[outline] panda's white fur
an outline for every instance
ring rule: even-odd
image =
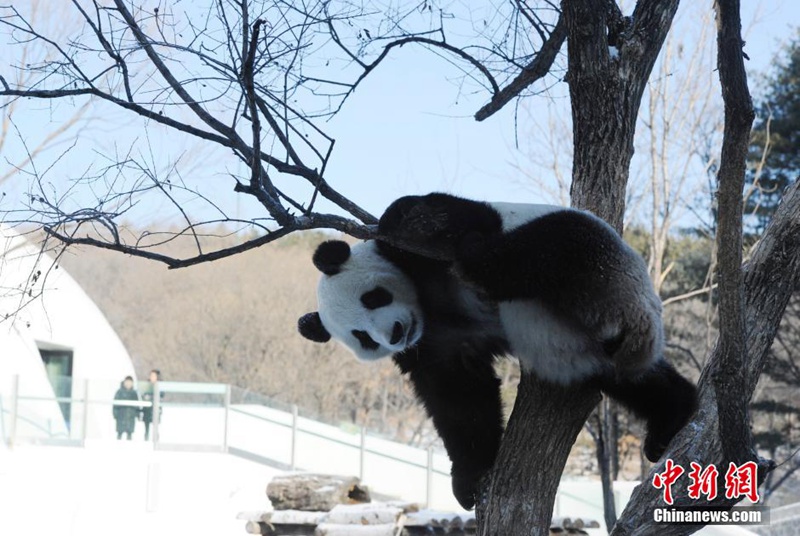
[[[554,212],[566,209],[560,206],[543,204],[530,204],[499,202],[493,203],[488,203],[501,217],[504,231],[507,232],[535,219]]]
[[[498,305],[500,318],[512,353],[519,361],[522,368],[536,373],[541,378],[555,383],[569,384],[596,374],[606,365],[608,360],[594,354],[591,343],[586,334],[566,324],[552,314],[546,307],[534,300],[516,300],[503,302]],[[504,231],[508,232],[532,220],[553,212],[564,210],[564,207],[550,205],[505,203],[488,203],[501,215]]]
[[[417,343],[423,332],[423,319],[413,282],[395,266],[378,253],[374,241],[366,241],[353,246],[350,251],[350,257],[344,264],[341,271],[334,276],[322,275],[318,285],[317,295],[321,320],[326,328],[334,338],[343,343],[361,360],[370,361],[389,356]],[[359,297],[378,286],[390,289],[393,296],[392,304],[369,311],[360,303]],[[353,330],[365,331],[380,346],[373,350],[364,348],[353,334]],[[396,322],[402,324],[404,335],[398,343],[391,344],[392,333]]]

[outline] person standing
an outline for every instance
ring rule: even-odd
[[[135,427],[135,423],[140,411],[139,406],[129,405],[121,405],[115,404],[113,407],[113,416],[116,422],[117,439],[121,440],[123,434],[126,434],[128,440],[132,440],[132,435]],[[139,395],[133,388],[133,378],[127,375],[121,383],[119,388],[114,397],[115,400],[130,402],[139,402]]]
[[[158,369],[154,369],[149,372],[148,380],[150,381],[146,384],[142,396],[142,400],[148,402],[154,402],[154,394],[157,382],[161,379],[160,371]],[[145,427],[145,441],[149,440],[150,434],[150,427],[153,420],[153,404],[142,409],[142,417]],[[159,402],[163,401],[164,392],[159,392]],[[159,423],[163,412],[163,409],[160,405],[159,410]]]

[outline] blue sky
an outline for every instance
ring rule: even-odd
[[[522,160],[529,145],[537,142],[526,137],[529,132],[525,124],[528,111],[520,110],[518,127],[515,132],[514,105],[509,105],[499,114],[482,123],[472,120],[472,114],[484,103],[485,95],[459,95],[457,86],[453,81],[458,73],[443,61],[430,55],[424,62],[410,50],[402,50],[396,55],[392,64],[379,69],[332,123],[337,136],[336,154],[329,170],[338,187],[376,213],[399,195],[442,189],[470,197],[502,201],[553,202],[523,183],[514,164]],[[765,2],[745,0],[743,4],[743,23],[747,36],[748,67],[751,89],[757,90],[757,73],[766,71],[780,45],[800,23],[800,2],[789,1]],[[526,105],[532,114],[545,114],[545,97],[528,98]],[[569,102],[558,96],[553,108],[569,115]],[[566,90],[563,86],[554,92],[562,95]],[[519,150],[514,146],[519,133]],[[758,4],[770,6],[758,8]]]
[[[334,187],[377,216],[392,200],[402,195],[440,190],[480,199],[525,202],[549,202],[553,201],[521,178],[517,165],[524,165],[527,152],[547,150],[530,133],[527,114],[542,115],[548,107],[568,116],[569,110],[564,84],[551,91],[552,102],[543,97],[529,98],[517,116],[514,104],[480,124],[471,117],[488,97],[471,86],[459,86],[459,71],[444,60],[421,49],[407,46],[394,52],[358,89],[337,116],[322,126],[337,142],[326,176]],[[250,200],[232,192],[233,180],[229,175],[246,173],[228,152],[198,145],[169,132],[145,131],[126,113],[113,112],[96,121],[81,136],[81,144],[73,154],[55,163],[56,153],[45,156],[39,167],[55,162],[47,177],[62,191],[68,186],[68,178],[77,176],[89,163],[101,161],[96,154],[125,151],[133,139],[150,138],[142,154],[159,162],[185,152],[183,174],[228,212],[243,217],[264,217],[263,210]],[[743,0],[743,13],[751,87],[757,93],[759,74],[767,70],[779,46],[800,23],[800,3],[791,0],[763,1]],[[66,113],[65,106],[53,109],[49,103],[29,103],[15,115],[15,123],[26,138],[34,139]],[[147,199],[130,216],[135,219],[152,217],[157,219],[170,210],[167,199]],[[1,187],[11,194],[0,208],[8,208],[24,188],[21,177]],[[2,156],[17,162],[23,155],[20,143],[11,143]],[[0,54],[0,63],[9,64],[11,52],[7,46]],[[74,196],[76,206],[90,197],[85,190]],[[200,206],[197,201],[187,204],[190,211]],[[691,9],[685,1],[680,11]],[[207,206],[199,215],[209,214]],[[681,32],[680,22],[673,31]],[[294,186],[284,185],[291,192]]]

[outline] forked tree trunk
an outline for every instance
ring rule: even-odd
[[[574,138],[572,205],[590,210],[621,231],[636,120],[645,85],[677,9],[678,0],[639,1],[631,21],[622,18],[614,3],[603,0],[563,0],[562,7],[568,30],[568,81],[571,95]],[[478,504],[479,533],[483,535],[548,535],[557,487],[569,452],[586,419],[601,398],[598,390],[585,386],[567,388],[545,383],[528,374],[523,374],[516,402],[490,482],[486,483],[484,496]],[[612,57],[609,47],[609,35],[620,56]]]
[[[631,20],[622,18],[614,3],[603,0],[563,0],[562,7],[568,30],[569,83],[573,114],[574,150],[572,205],[592,211],[620,230],[633,143],[635,124],[644,88],[677,8],[678,0],[638,0]],[[599,397],[598,392],[587,387],[565,388],[543,383],[531,375],[523,374],[517,400],[493,472],[484,484],[484,495],[478,502],[479,535],[547,535],[557,488],[570,448]],[[787,195],[744,275],[744,302],[746,309],[746,353],[737,372],[736,396],[751,396],[786,305],[800,277],[800,195],[796,184]],[[718,397],[713,387],[719,386],[719,365],[731,363],[722,345],[713,352],[700,383],[700,409],[694,420],[674,440],[667,456],[688,467],[689,462],[721,463],[730,449],[720,438]],[[614,528],[612,535],[689,534],[700,527],[654,525],[652,509],[663,505],[661,493],[647,482],[640,485]],[[738,37],[738,0],[718,0],[735,17],[720,21],[720,61],[741,61],[741,47],[731,50],[731,39]],[[725,416],[731,429],[742,429],[741,407],[745,400],[738,400],[735,415]],[[723,154],[723,159],[744,159],[745,155],[740,147]],[[726,98],[726,128],[735,117],[736,107],[730,107]],[[737,120],[738,130],[749,127]],[[723,78],[723,93],[730,90]],[[728,373],[721,383],[732,380]],[[610,46],[619,55],[613,58]],[[741,452],[739,443],[734,450]]]

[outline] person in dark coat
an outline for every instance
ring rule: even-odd
[[[117,440],[122,439],[123,433],[127,435],[127,439],[131,440],[137,418],[141,409],[137,406],[119,405],[113,405],[113,416],[116,422]],[[138,393],[133,388],[133,377],[127,376],[120,385],[120,386],[113,399],[132,402],[133,401],[138,402],[139,398]]]
[[[149,382],[143,390],[142,400],[149,402],[153,402],[156,383],[161,379],[159,370],[154,369],[149,372]],[[153,420],[153,405],[143,408],[142,413],[142,417],[145,427],[145,441],[149,440],[150,434],[150,427]],[[163,412],[163,407],[159,406],[159,423]],[[163,401],[164,395],[163,391],[160,391],[159,402]]]

